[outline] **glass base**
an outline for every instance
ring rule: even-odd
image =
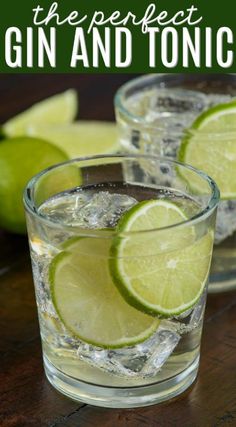
[[[115,387],[107,387],[95,385],[81,381],[65,374],[59,370],[44,356],[44,365],[46,375],[49,381],[58,391],[74,400],[97,406],[112,408],[130,408],[146,406],[156,404],[170,399],[184,392],[194,381],[197,375],[199,364],[199,357],[197,357],[191,365],[185,370],[179,374],[166,380],[151,385],[127,388]]]

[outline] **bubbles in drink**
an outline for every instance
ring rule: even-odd
[[[193,360],[198,351],[201,329],[201,323],[204,307],[204,298],[201,298],[197,305],[176,318],[165,320],[161,320],[158,329],[146,340],[138,344],[117,349],[103,349],[87,343],[73,336],[60,319],[53,304],[50,286],[49,269],[50,264],[54,256],[63,250],[63,244],[78,233],[78,227],[84,230],[88,229],[115,228],[120,217],[139,201],[157,198],[168,199],[175,203],[189,216],[196,214],[199,210],[199,205],[179,192],[160,190],[152,188],[119,183],[112,183],[105,186],[81,188],[60,194],[43,203],[39,210],[41,216],[60,225],[60,232],[52,232],[50,227],[41,230],[42,236],[46,236],[47,240],[40,240],[39,236],[31,241],[32,258],[36,285],[37,302],[39,309],[39,314],[44,351],[55,365],[59,364],[67,371],[80,369],[80,375],[85,370],[84,365],[91,368],[94,376],[99,375],[101,382],[107,383],[111,377],[114,384],[119,385],[122,380],[129,378],[131,384],[144,384],[156,377],[167,362],[173,371],[177,371],[185,366],[187,360],[182,360],[184,352],[189,361]]]

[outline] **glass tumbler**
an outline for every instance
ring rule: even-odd
[[[115,106],[122,152],[163,155],[186,162],[208,173],[216,182],[221,190],[221,182],[229,182],[231,187],[236,187],[235,181],[236,159],[235,155],[236,145],[236,126],[234,119],[225,119],[223,126],[219,126],[217,119],[213,120],[206,130],[199,133],[200,120],[208,118],[207,111],[215,107],[215,115],[219,105],[234,102],[236,95],[236,74],[197,74],[163,74],[147,75],[132,80],[120,88],[115,97]],[[223,191],[218,210],[213,260],[210,276],[209,292],[217,292],[230,290],[236,288],[236,197],[234,192],[226,196]],[[198,149],[191,160],[183,160],[182,155],[189,140],[201,141],[202,155]],[[207,163],[205,160],[204,147],[211,145],[211,154]],[[212,162],[215,162],[214,173],[212,171]]]
[[[44,365],[47,378],[56,389],[75,400],[106,407],[120,407],[124,408],[149,405],[163,401],[177,395],[190,386],[196,377],[199,365],[200,345],[206,295],[213,243],[215,217],[219,194],[216,184],[207,175],[183,164],[162,157],[133,155],[117,156],[100,156],[74,160],[51,167],[32,178],[25,190],[24,199],[42,344]],[[202,192],[195,192],[192,182],[200,184]],[[132,178],[127,179],[127,170],[132,170]]]

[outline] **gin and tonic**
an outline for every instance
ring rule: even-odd
[[[201,334],[214,235],[214,223],[219,194],[215,183],[206,175],[180,163],[152,156],[105,156],[73,161],[50,168],[33,178],[27,186],[24,197],[44,359],[45,372],[52,385],[67,396],[92,404],[109,407],[131,407],[148,405],[168,399],[184,391],[195,379],[198,371]],[[203,191],[196,191],[188,184],[193,180]],[[127,179],[126,170],[131,170],[135,180]]]
[[[163,155],[178,159],[208,173],[217,183],[221,192],[221,200],[218,211],[214,252],[210,280],[210,292],[229,290],[236,287],[236,126],[236,76],[231,74],[214,75],[210,74],[157,74],[137,78],[121,87],[117,93],[115,101],[116,113],[121,143],[123,152]]]

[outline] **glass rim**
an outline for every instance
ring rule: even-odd
[[[170,229],[179,228],[194,225],[210,216],[218,205],[220,198],[220,191],[215,181],[204,172],[189,165],[167,157],[154,155],[130,154],[105,154],[103,155],[98,155],[81,157],[70,160],[64,162],[58,163],[43,170],[31,178],[24,189],[23,196],[23,202],[26,211],[45,224],[58,229],[64,229],[75,232],[77,230],[81,235],[89,237],[104,237],[111,238],[115,235],[124,236],[129,236],[146,234],[164,231]],[[89,162],[99,159],[103,160],[110,159],[127,159],[134,160],[141,159],[153,161],[157,161],[183,167],[195,173],[203,179],[208,184],[211,191],[207,205],[196,214],[189,218],[180,222],[168,226],[151,229],[135,231],[122,232],[114,230],[98,229],[84,228],[76,226],[67,225],[47,218],[39,212],[30,194],[40,178],[49,172],[53,171],[72,164]],[[96,162],[94,166],[99,166]]]
[[[149,84],[154,84],[156,79],[163,77],[163,81],[158,82],[163,85],[159,89],[165,89],[166,87],[164,79],[167,77],[183,76],[190,76],[190,74],[180,73],[151,73],[139,76],[132,79],[123,84],[116,92],[114,98],[114,103],[115,107],[122,115],[128,119],[128,121],[147,130],[156,132],[158,131],[162,133],[167,130],[164,127],[158,126],[148,122],[142,117],[134,114],[126,107],[124,105],[123,99],[127,91],[134,89],[137,85],[142,85],[142,83],[146,83],[145,89],[148,89]],[[236,137],[236,128],[230,131],[216,132],[207,132],[201,131],[201,136],[205,136],[217,138],[228,138],[233,136]],[[168,135],[186,135],[193,136],[199,132],[199,130],[190,127],[182,130],[174,130],[168,131]],[[206,74],[202,73],[208,76],[219,76],[219,78],[223,75],[228,76],[232,76],[232,73],[215,74],[213,73]],[[192,73],[192,75],[197,76],[202,76],[197,73]],[[181,86],[181,84],[177,84],[176,88]],[[236,76],[235,78],[235,85],[236,83]],[[193,91],[190,88],[189,91]]]

